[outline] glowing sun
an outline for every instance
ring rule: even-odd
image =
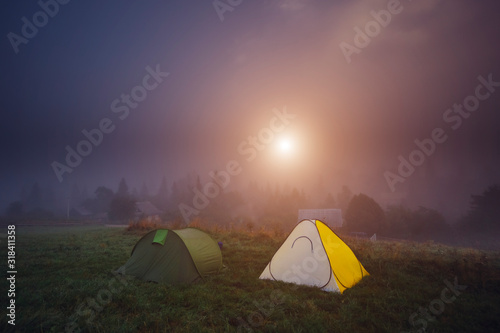
[[[293,145],[294,147],[292,140],[289,138],[281,138],[278,142],[278,150],[282,153],[283,153],[287,154],[292,152],[293,150]]]

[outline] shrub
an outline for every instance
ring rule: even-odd
[[[365,232],[371,235],[381,231],[385,223],[385,216],[384,212],[378,203],[376,203],[374,199],[362,193],[353,197],[348,206],[345,219],[346,219],[346,229],[349,231]]]

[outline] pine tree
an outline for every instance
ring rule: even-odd
[[[140,200],[147,201],[145,200],[149,200],[149,191],[147,185],[143,182],[139,195]]]
[[[353,197],[349,204],[345,215],[346,223],[346,228],[350,231],[365,232],[369,235],[379,232],[384,229],[385,221],[385,213],[377,202],[367,195],[361,193]]]
[[[324,202],[323,205],[324,208],[334,208],[336,207],[336,203],[334,198],[331,192],[327,192],[329,193],[327,194]]]
[[[37,208],[41,208],[42,204],[42,192],[38,183],[39,182],[35,182],[32,187],[30,192],[28,195],[27,199],[27,203],[26,205],[29,210]]]
[[[346,211],[348,207],[349,203],[353,197],[353,195],[351,191],[348,186],[344,185],[343,186],[341,192],[337,195],[338,203],[339,208],[343,211]]]
[[[160,186],[157,193],[155,197],[155,202],[160,209],[164,209],[167,207],[169,199],[169,193],[167,183],[165,176],[164,176],[161,181]]]
[[[129,189],[127,184],[124,178],[123,177],[120,181],[118,188],[117,195],[122,196],[124,197],[129,195]]]

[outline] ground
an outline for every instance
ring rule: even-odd
[[[15,326],[10,325],[6,316],[1,316],[0,327],[1,331],[38,332],[233,332],[323,332],[415,332],[425,327],[427,332],[500,332],[500,252],[482,251],[465,248],[457,248],[431,243],[372,242],[368,240],[344,239],[370,274],[357,285],[341,294],[325,292],[315,288],[257,279],[286,236],[269,232],[228,231],[213,229],[207,230],[217,242],[222,242],[224,271],[191,285],[169,286],[122,278],[113,274],[114,270],[126,262],[135,243],[147,231],[128,231],[124,228],[111,228],[103,226],[69,226],[65,227],[18,227],[16,231],[16,270],[15,299],[16,309]],[[1,257],[7,259],[7,242],[4,234],[1,241]],[[7,272],[7,260],[3,260],[2,271]],[[5,307],[7,303],[6,297],[2,297]]]

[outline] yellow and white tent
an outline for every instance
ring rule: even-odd
[[[344,290],[353,286],[365,276],[369,275],[352,251],[329,227],[319,220],[304,220],[297,224],[285,241],[275,254],[261,275],[259,279],[269,279],[305,285],[318,287],[326,291],[343,293]]]

